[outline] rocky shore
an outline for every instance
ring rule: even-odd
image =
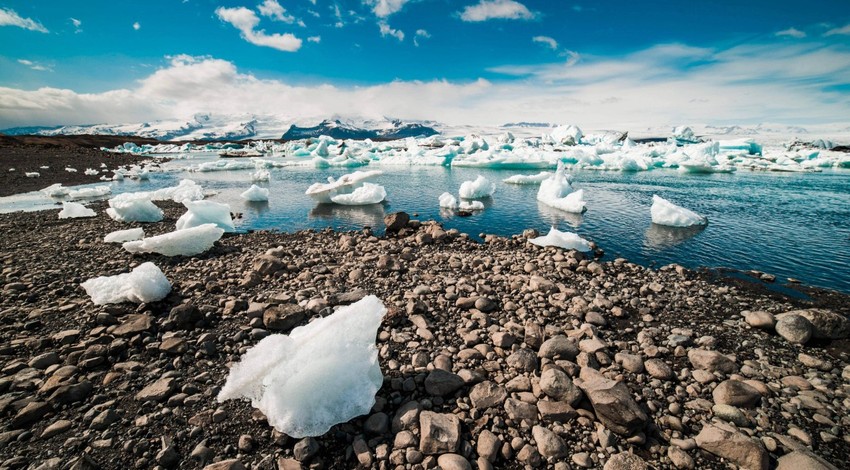
[[[848,352],[850,298],[843,294],[814,292],[806,299],[751,288],[745,283],[672,265],[654,270],[619,259],[611,261],[526,243],[529,233],[508,238],[486,237],[483,244],[433,223],[390,216],[388,236],[374,236],[368,228],[357,232],[248,233],[225,236],[211,251],[192,258],[128,254],[119,245],[102,243],[105,233],[130,227],[107,218],[100,202],[96,218],[58,220],[57,211],[0,215],[0,468],[65,469],[116,468],[298,469],[377,468],[381,469],[602,468],[607,470],[657,468],[829,469],[850,467],[850,358]],[[289,330],[375,293],[389,309],[376,339],[384,380],[371,413],[334,427],[322,437],[295,439],[275,431],[248,402],[215,401],[231,365],[264,336]],[[124,273],[147,260],[157,264],[174,286],[170,295],[157,303],[95,306],[79,284],[91,277]],[[149,235],[170,231],[183,206],[165,203],[166,220],[143,226]]]

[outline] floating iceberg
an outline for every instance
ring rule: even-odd
[[[96,216],[96,212],[93,210],[88,208],[81,204],[73,202],[63,202],[63,209],[58,214],[58,219],[92,217]]]
[[[471,201],[461,201],[458,207],[459,210],[464,211],[478,211],[486,209],[484,205],[481,201],[473,200]]]
[[[656,195],[653,195],[653,203],[651,209],[652,222],[656,224],[675,227],[687,227],[707,224],[708,219],[689,210],[674,204]]]
[[[480,175],[473,181],[465,181],[460,185],[459,194],[462,199],[480,199],[492,196],[496,189],[495,183],[492,183],[484,177]]]
[[[458,208],[458,203],[455,197],[451,194],[447,192],[443,192],[439,197],[439,208],[451,209],[453,210]]]
[[[269,195],[269,189],[260,187],[256,185],[252,185],[249,189],[241,193],[241,197],[248,201],[257,202],[268,201]]]
[[[386,309],[376,296],[368,296],[354,304],[341,308],[333,314],[296,328],[288,335],[276,334],[266,337],[246,352],[241,361],[231,367],[227,380],[217,397],[219,401],[244,398],[250,399],[254,407],[260,410],[275,429],[294,438],[323,435],[333,426],[369,412],[375,402],[375,395],[383,381],[374,340]]]
[[[175,202],[180,202],[202,200],[204,196],[202,187],[194,181],[189,179],[182,179],[177,186],[163,188],[150,193],[150,198],[152,201],[167,200],[172,200]]]
[[[70,189],[65,187],[60,183],[56,183],[45,188],[40,191],[44,194],[49,197],[61,197],[69,195]]]
[[[113,276],[103,276],[90,279],[80,284],[96,305],[101,305],[124,302],[147,303],[161,300],[169,294],[172,288],[171,284],[159,268],[151,262],[147,262],[138,266],[130,272]]]
[[[350,193],[362,185],[368,180],[384,173],[379,170],[372,170],[370,171],[356,171],[350,174],[343,175],[338,180],[331,177],[328,178],[328,183],[313,183],[304,193],[310,196],[319,203],[332,203],[332,197],[337,195]]]
[[[555,143],[563,145],[576,145],[580,143],[583,135],[581,129],[573,125],[561,125],[552,130],[549,136]]]
[[[212,223],[196,226],[136,241],[125,242],[122,248],[131,253],[157,253],[168,256],[191,256],[199,254],[211,248],[217,240],[221,238],[224,230]]]
[[[270,179],[270,172],[267,170],[259,170],[253,173],[252,174],[252,181],[257,182],[268,182]]]
[[[371,183],[363,183],[363,185],[357,188],[353,192],[346,194],[339,194],[331,197],[331,201],[337,204],[348,205],[361,205],[376,204],[384,201],[387,195],[385,188],[383,186]]]
[[[572,232],[561,232],[553,227],[546,236],[542,236],[528,240],[531,243],[540,246],[554,246],[569,250],[575,250],[584,252],[592,250],[590,244],[587,240]]]
[[[552,176],[552,172],[544,172],[539,173],[535,175],[515,175],[510,177],[503,180],[503,182],[509,184],[526,185],[530,185],[539,184],[543,181]]]
[[[537,200],[549,206],[566,212],[577,213],[583,213],[586,209],[586,204],[583,198],[583,190],[573,191],[570,182],[570,177],[566,173],[565,165],[559,163],[558,168],[554,175],[541,182],[537,196]]]
[[[203,201],[183,201],[183,205],[187,208],[187,212],[177,219],[176,226],[177,230],[186,229],[212,223],[226,231],[234,231],[234,225],[231,216],[229,205],[215,202],[201,200]]]
[[[89,187],[76,190],[70,190],[67,196],[73,199],[85,199],[102,197],[111,194],[111,187],[107,185],[103,185],[101,186]]]
[[[157,222],[162,220],[164,215],[161,209],[154,204],[148,197],[134,193],[125,193],[110,199],[108,202],[110,207],[105,212],[114,220],[121,222]]]
[[[104,237],[104,242],[109,243],[124,243],[124,242],[140,240],[144,238],[145,234],[143,228],[134,228],[132,229],[122,230],[111,232]]]

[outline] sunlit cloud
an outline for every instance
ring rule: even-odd
[[[554,39],[550,37],[546,36],[536,36],[532,38],[533,42],[541,43],[546,45],[553,50],[558,50],[558,42]]]
[[[386,22],[379,22],[378,24],[380,33],[382,37],[388,37],[386,36],[394,37],[400,41],[403,41],[405,36],[404,32],[393,28],[389,26]]]
[[[798,39],[804,38],[808,35],[806,33],[795,28],[793,27],[786,29],[775,33],[776,36],[797,38]]]
[[[0,26],[13,26],[36,32],[49,33],[49,31],[40,23],[30,18],[26,18],[22,17],[12,9],[8,8],[0,8]]]
[[[527,20],[534,19],[537,15],[528,9],[525,5],[513,0],[480,0],[478,4],[468,6],[460,13],[460,17],[463,21],[470,22],[481,22],[496,19],[519,20]]]
[[[287,52],[294,52],[300,49],[302,44],[302,40],[291,33],[279,34],[280,33],[267,34],[263,29],[257,30],[256,28],[259,24],[260,20],[254,11],[244,7],[237,7],[233,8],[219,7],[214,11],[220,20],[230,24],[240,31],[242,38],[249,43],[260,46],[268,47]]]

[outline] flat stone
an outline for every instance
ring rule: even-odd
[[[725,380],[719,384],[712,392],[714,402],[718,404],[729,405],[738,407],[751,408],[755,406],[761,398],[759,391],[746,383],[736,380]]]
[[[132,314],[111,332],[116,336],[132,336],[142,332],[147,331],[153,327],[153,317],[146,314]]]
[[[460,419],[455,414],[442,414],[429,411],[422,411],[419,416],[420,431],[421,433],[419,450],[424,454],[429,455],[451,452],[457,452],[460,441]]]
[[[537,422],[538,418],[538,411],[536,406],[513,398],[508,398],[505,402],[505,410],[509,418],[518,422],[525,420],[532,424]]]
[[[307,310],[296,304],[281,304],[277,305],[269,305],[263,313],[263,323],[268,330],[279,331],[287,331],[292,329],[307,320]]]
[[[644,362],[644,366],[648,374],[652,377],[661,380],[672,380],[675,376],[675,375],[671,367],[661,359],[649,359]]]
[[[543,420],[549,422],[556,422],[567,423],[576,417],[577,413],[575,409],[567,403],[561,401],[539,400],[537,404],[538,411]]]
[[[697,445],[702,449],[728,460],[744,469],[751,470],[767,470],[769,463],[768,454],[761,443],[750,438],[727,425],[716,424],[718,425],[706,424],[696,438]]]
[[[538,356],[542,358],[555,359],[564,359],[574,361],[579,352],[578,347],[574,341],[563,335],[558,335],[547,340],[542,343],[538,351]]]
[[[12,419],[10,423],[11,427],[16,429],[28,426],[38,421],[51,411],[52,411],[52,407],[48,403],[44,402],[33,401],[29,403],[21,409],[18,412]]]
[[[451,394],[463,387],[465,383],[463,379],[456,374],[439,369],[435,369],[429,373],[424,382],[426,392],[435,396],[443,396]]]
[[[504,387],[491,381],[484,381],[475,385],[470,392],[469,396],[473,406],[478,409],[485,409],[502,405],[507,397],[507,391]]]
[[[204,467],[203,470],[247,470],[243,463],[238,459],[230,459],[211,464]]]
[[[776,470],[838,470],[838,468],[822,458],[807,451],[793,451],[779,458]]]
[[[580,374],[581,381],[578,385],[584,392],[593,406],[598,419],[608,428],[620,435],[630,435],[644,426],[648,422],[648,417],[633,398],[627,386],[623,383],[608,379],[594,369],[583,367]]]
[[[46,427],[42,433],[40,438],[46,439],[65,432],[73,427],[73,423],[68,420],[57,420],[57,421]]]
[[[772,313],[765,311],[751,311],[744,313],[744,319],[752,327],[769,331],[773,330],[776,323],[776,319]]]
[[[137,400],[144,401],[163,401],[169,397],[177,388],[176,378],[170,377],[168,378],[162,378],[150,384],[137,393],[135,397]]]
[[[740,427],[748,427],[750,424],[749,419],[737,407],[725,404],[715,404],[712,408],[712,412],[716,417],[725,421],[733,423]]]

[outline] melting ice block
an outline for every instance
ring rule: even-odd
[[[484,204],[480,201],[475,200],[471,201],[461,201],[458,207],[459,210],[466,211],[473,211],[484,210],[485,208]]]
[[[539,173],[535,175],[515,175],[510,177],[503,180],[504,183],[522,185],[528,185],[539,184],[543,181],[552,176],[552,172],[544,172]]]
[[[163,212],[143,193],[125,193],[108,200],[110,207],[105,211],[112,219],[121,222],[157,222],[163,220]]]
[[[226,231],[230,231],[234,230],[234,225],[231,217],[229,205],[210,201],[200,200],[202,201],[182,201],[187,210],[176,222],[176,228],[179,230],[196,227],[203,225],[212,223]]]
[[[269,195],[269,189],[260,187],[256,185],[252,185],[249,189],[241,193],[241,197],[249,201],[257,202],[268,201]]]
[[[465,181],[460,185],[459,194],[462,199],[482,199],[490,196],[496,191],[496,185],[480,175],[473,181]]]
[[[63,209],[59,212],[58,217],[59,219],[92,217],[96,215],[95,211],[86,207],[80,203],[70,202],[63,202]]]
[[[363,185],[357,188],[353,192],[346,194],[339,194],[331,197],[331,201],[338,204],[347,205],[361,205],[376,204],[382,202],[386,197],[387,193],[383,186],[371,183],[363,183]]]
[[[176,186],[163,188],[150,193],[150,199],[154,201],[161,200],[172,200],[175,202],[202,200],[204,196],[202,187],[194,181],[189,179],[184,179]]]
[[[443,192],[439,197],[439,207],[447,209],[457,209],[458,205],[456,198],[451,194],[447,192]]]
[[[253,173],[252,174],[252,181],[257,182],[266,182],[270,180],[270,172],[267,170],[259,170]]]
[[[144,303],[158,301],[166,297],[171,290],[171,284],[159,268],[151,262],[147,262],[138,266],[130,272],[113,276],[103,276],[90,279],[81,284],[96,305],[126,302]]]
[[[45,188],[40,191],[48,197],[61,197],[65,196],[69,194],[70,190],[69,188],[65,187],[60,183],[56,183]]]
[[[343,175],[338,179],[328,178],[329,183],[315,183],[308,188],[305,193],[310,196],[319,203],[331,203],[334,196],[342,194],[347,194],[362,186],[366,181],[376,176],[383,174],[381,170],[372,170],[370,171],[356,171],[350,174]]]
[[[687,227],[707,224],[707,218],[687,209],[676,205],[656,195],[653,195],[653,203],[651,209],[652,222],[656,224],[675,227]]]
[[[219,401],[243,398],[250,399],[253,406],[262,411],[272,426],[279,431],[295,438],[323,435],[333,426],[369,412],[375,401],[375,395],[383,381],[374,340],[386,309],[376,296],[367,296],[356,303],[342,308],[333,314],[292,330],[289,335],[276,334],[267,337],[247,351],[240,362],[232,366],[226,382],[218,396]]]
[[[122,247],[130,253],[157,253],[169,256],[191,256],[199,254],[211,248],[217,240],[221,238],[224,230],[212,223],[180,230],[136,241],[125,242]]]
[[[115,231],[108,234],[104,237],[104,242],[109,243],[124,243],[124,242],[140,240],[145,236],[143,228],[134,228],[132,229]]]
[[[540,246],[554,246],[569,250],[576,250],[584,252],[592,250],[590,244],[587,240],[572,232],[562,232],[552,227],[547,235],[534,238],[529,240],[530,243]]]
[[[557,170],[554,175],[541,182],[537,196],[537,200],[549,206],[566,212],[577,213],[582,213],[586,208],[586,204],[583,198],[583,190],[573,191],[570,183],[570,179],[563,164],[559,163]]]
[[[93,187],[83,188],[76,190],[69,190],[68,196],[73,199],[81,199],[96,198],[104,196],[111,194],[111,187],[107,185]]]

